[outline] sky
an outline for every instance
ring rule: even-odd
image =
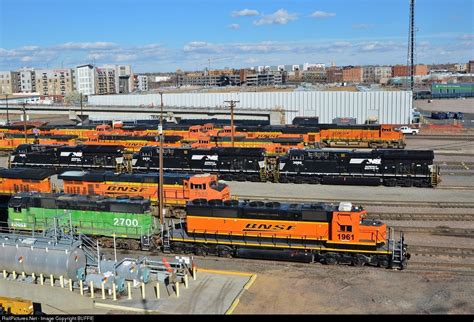
[[[65,68],[87,63],[104,64],[130,64],[135,72],[172,72],[179,68],[186,71],[229,67],[238,68],[262,65],[317,63],[344,65],[382,65],[407,64],[409,0],[194,0],[0,0],[0,70],[14,70],[22,67],[47,68]],[[416,0],[415,11],[416,49],[416,62],[425,64],[440,63],[464,63],[474,59],[474,0]]]

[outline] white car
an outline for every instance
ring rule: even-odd
[[[415,135],[419,134],[419,129],[413,128],[411,128],[407,126],[403,126],[401,127],[394,130],[396,130],[401,132],[405,134],[410,134]]]

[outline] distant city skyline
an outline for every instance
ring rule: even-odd
[[[82,64],[132,64],[134,72],[173,72],[177,69],[190,70],[216,69],[226,67],[241,68],[259,65],[273,65],[315,63],[346,65],[385,65],[406,64],[407,50],[409,0],[387,0],[382,3],[376,0],[326,0],[310,1],[266,0],[202,1],[180,0],[170,1],[132,0],[1,0],[0,5],[0,70],[15,70],[25,66],[37,68],[70,68]],[[473,2],[469,0],[416,0],[416,64],[465,63],[474,58]]]

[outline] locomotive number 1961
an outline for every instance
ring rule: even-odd
[[[132,219],[126,218],[128,219],[122,218],[113,218],[114,226],[122,226],[133,227],[137,227],[138,225],[138,219]]]
[[[352,234],[338,234],[338,239],[341,240],[354,240],[354,235]]]

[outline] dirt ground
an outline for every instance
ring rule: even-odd
[[[307,313],[320,314],[474,314],[474,302],[473,275],[467,276],[449,272],[425,272],[405,270],[399,271],[372,267],[328,266],[317,264],[291,263],[235,259],[227,261],[208,258],[201,266],[257,273],[258,277],[252,287],[243,294],[234,314],[302,314]]]

